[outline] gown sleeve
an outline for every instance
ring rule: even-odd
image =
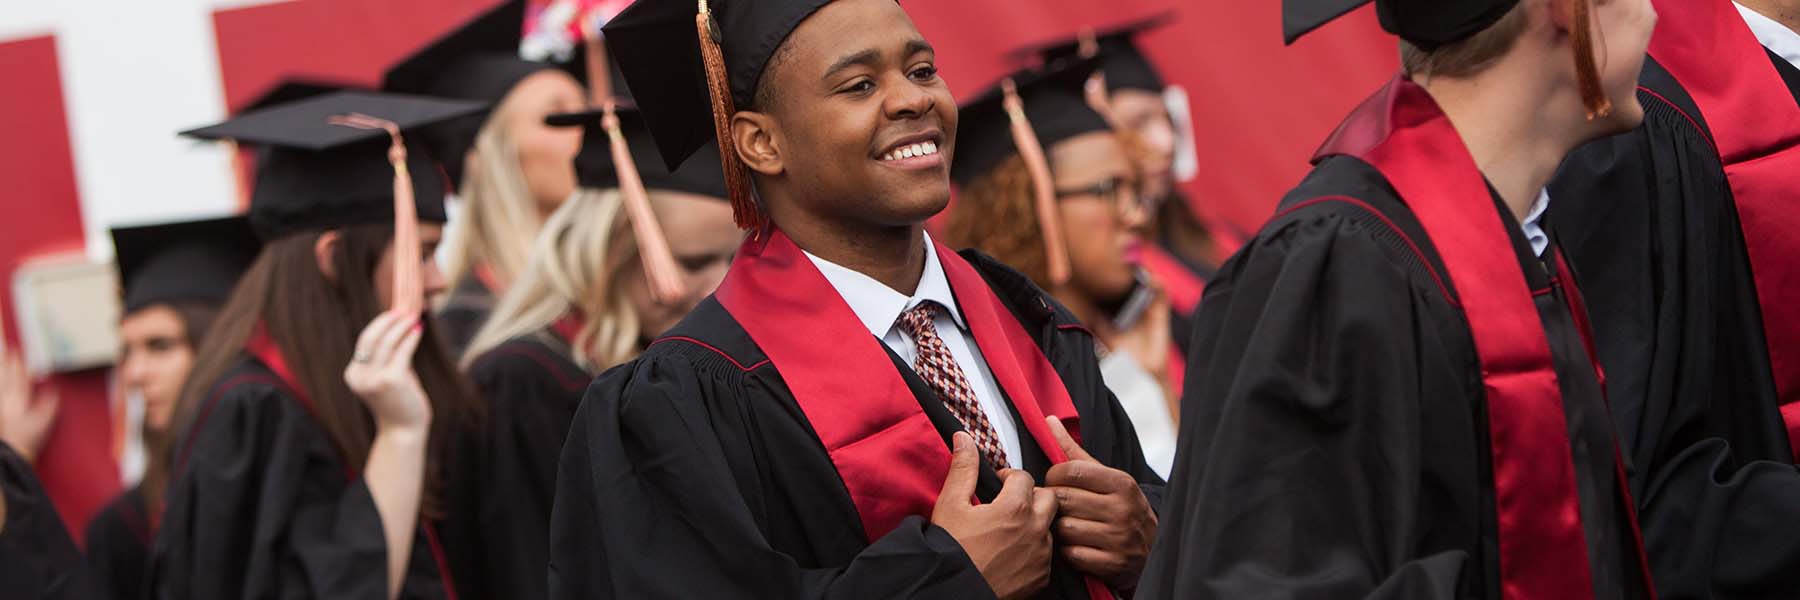
[[[548,357],[533,357],[530,352],[544,352],[539,347],[503,346],[477,360],[469,374],[488,402],[486,423],[477,449],[480,475],[477,512],[483,585],[491,595],[527,599],[547,598],[545,570],[548,563],[550,516],[561,449],[587,378],[586,374],[564,374],[566,381],[549,371]]]
[[[1462,550],[1427,552],[1412,541],[1433,525],[1422,517],[1421,402],[1455,402],[1424,391],[1417,328],[1424,326],[1408,272],[1393,263],[1362,225],[1326,208],[1329,203],[1303,210],[1241,251],[1209,286],[1201,306],[1184,397],[1179,447],[1159,540],[1140,587],[1140,598],[1455,598],[1467,556]]]
[[[1645,124],[1632,132],[1588,144],[1569,157],[1552,185],[1552,195],[1569,200],[1553,203],[1549,221],[1568,246],[1592,315],[1598,354],[1605,369],[1607,394],[1627,462],[1649,563],[1662,598],[1759,598],[1789,596],[1800,587],[1800,471],[1792,463],[1760,329],[1759,310],[1729,186],[1710,141],[1667,100],[1640,92],[1646,112]]]
[[[647,357],[612,370],[590,387],[565,446],[551,529],[551,598],[855,598],[859,599],[993,597],[976,568],[949,533],[916,516],[906,519],[893,531],[869,544],[843,567],[803,569],[795,559],[773,548],[733,481],[725,452],[751,453],[752,449],[724,445],[711,423],[707,406],[778,401],[752,396],[769,392],[752,379],[739,386],[711,383],[685,359]],[[733,399],[702,398],[703,394],[740,395]]]
[[[103,598],[101,590],[88,570],[56,511],[28,464],[9,447],[0,442],[0,494],[4,495],[5,509],[4,520],[0,527],[0,596],[40,600],[83,600]]]
[[[147,560],[147,551],[144,544],[144,523],[138,519],[133,497],[138,493],[132,490],[121,494],[90,521],[86,531],[86,554],[88,562],[98,581],[106,586],[110,598],[122,599],[136,598],[141,591],[143,567]]]
[[[170,489],[164,524],[155,543],[153,563],[156,597],[168,599],[281,598],[386,599],[387,589],[386,549],[382,524],[369,489],[360,476],[346,483],[347,473],[329,441],[297,401],[267,384],[245,383],[221,392],[194,435],[188,458]]]

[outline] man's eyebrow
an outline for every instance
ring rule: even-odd
[[[831,79],[844,70],[861,65],[871,65],[879,61],[880,55],[877,50],[870,48],[840,58],[829,68],[821,78],[827,80]]]
[[[935,48],[924,39],[916,38],[909,41],[906,45],[904,54],[908,56],[920,53],[931,53],[935,54]]]

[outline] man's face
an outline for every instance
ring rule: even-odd
[[[957,107],[946,85],[937,74],[934,51],[894,0],[839,0],[825,5],[795,29],[762,75],[770,95],[758,109],[775,120],[771,135],[801,211],[833,221],[852,221],[884,226],[918,224],[943,209],[949,200],[949,167],[957,120]]]

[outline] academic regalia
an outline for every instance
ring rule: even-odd
[[[153,306],[197,304],[215,307],[223,304],[240,275],[260,249],[260,243],[243,217],[225,218],[114,228],[112,234],[124,299],[124,313],[128,315]],[[110,598],[137,598],[142,592],[149,543],[157,522],[141,489],[135,486],[119,494],[92,518],[87,529],[86,555],[94,573],[106,586]]]
[[[862,323],[819,269],[779,228],[768,225],[745,242],[720,288],[636,360],[610,370],[590,387],[565,444],[551,529],[550,586],[554,598],[655,597],[991,598],[992,591],[955,539],[927,521],[949,467],[951,435],[962,425],[925,382]],[[937,244],[923,250],[934,253],[973,338],[1014,413],[1023,469],[1040,479],[1051,464],[1067,458],[1051,438],[1046,416],[1062,419],[1099,461],[1137,477],[1153,507],[1160,506],[1161,481],[1146,467],[1128,420],[1098,378],[1092,336],[1023,276],[976,253],[958,255]],[[698,81],[664,76],[670,72],[706,73],[728,83],[730,103],[745,106],[767,61],[783,39],[825,1],[722,4],[710,19],[724,63],[702,68],[693,8],[680,2],[639,2],[606,24],[604,39],[629,82],[665,160],[676,167],[714,135],[702,127],[711,111],[708,92]],[[1111,594],[1056,560],[1047,597],[1102,598]],[[1000,483],[992,468],[983,466],[977,497],[992,498]],[[740,223],[760,223],[765,215],[739,213]]]
[[[1458,134],[1427,92],[1401,76],[1356,109],[1319,152],[1313,172],[1280,203],[1276,216],[1210,282],[1198,316],[1174,476],[1159,536],[1139,598],[1331,597],[1336,598],[1648,598],[1649,584],[1597,369],[1593,364],[1579,288],[1554,243],[1537,257],[1512,214],[1484,179]],[[1482,29],[1462,22],[1496,9],[1471,3],[1433,3],[1440,27]],[[1384,26],[1408,39],[1418,17],[1381,1]]]
[[[102,591],[93,579],[50,500],[33,472],[32,467],[9,446],[0,442],[0,494],[4,494],[4,518],[0,522],[0,587],[6,597],[27,600],[92,600],[103,598]]]
[[[1800,187],[1800,89],[1800,70],[1761,47],[1729,1],[1656,2],[1661,17],[1639,85],[1638,98],[1646,111],[1644,124],[1630,133],[1591,143],[1570,156],[1552,186],[1551,226],[1567,244],[1571,262],[1587,276],[1599,355],[1606,368],[1608,396],[1627,458],[1653,572],[1663,598],[1737,598],[1786,596],[1800,586],[1800,472],[1794,465],[1791,430],[1785,430],[1778,374],[1793,371],[1771,367],[1771,348],[1791,351],[1797,341],[1765,327],[1772,312],[1786,320],[1792,294],[1779,292],[1795,270],[1792,252],[1758,257],[1745,234],[1792,239],[1800,229],[1770,221],[1756,206],[1776,206],[1788,213]],[[1749,134],[1789,140],[1786,150],[1749,153],[1768,165],[1784,164],[1786,184],[1761,189],[1743,187],[1758,181],[1720,159]],[[1767,102],[1768,109],[1741,108]]]
[[[346,464],[312,413],[311,399],[289,370],[291,358],[259,327],[245,346],[243,357],[203,394],[184,435],[175,442],[173,473],[162,523],[152,546],[147,591],[155,598],[238,598],[242,597],[383,598],[388,590],[383,524],[358,464]],[[475,103],[342,90],[256,111],[216,125],[183,133],[193,138],[234,140],[261,148],[248,218],[265,240],[340,227],[397,222],[396,169],[388,163],[393,151],[388,132],[327,124],[330,118],[353,113],[388,120],[409,137],[420,128],[481,110]],[[432,522],[421,520],[400,598],[455,598],[453,579]],[[409,139],[405,146],[405,166],[413,192],[412,212],[423,222],[443,223],[443,182],[429,154]]]
[[[475,459],[464,464],[477,465],[476,528],[474,546],[489,549],[477,569],[464,579],[464,589],[471,589],[477,576],[487,596],[532,599],[549,597],[546,583],[552,503],[556,492],[558,463],[566,434],[594,373],[578,362],[572,347],[583,324],[573,309],[552,325],[508,340],[476,357],[467,373],[487,401],[487,417]],[[706,147],[711,160],[694,159],[672,173],[665,169],[638,116],[631,110],[617,112],[644,185],[651,190],[673,190],[722,199],[725,193],[715,145]],[[601,189],[619,186],[608,138],[597,111],[552,115],[546,122],[555,126],[585,125],[586,135],[575,165],[581,187]]]

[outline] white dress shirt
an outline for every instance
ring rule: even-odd
[[[878,338],[910,365],[918,356],[916,344],[897,322],[905,311],[929,300],[943,307],[936,313],[935,326],[938,335],[966,376],[982,410],[998,436],[1012,468],[1022,468],[1019,433],[1008,406],[959,309],[930,237],[925,234],[926,263],[914,294],[909,297],[864,274],[830,262],[807,252],[808,257],[872,334]]]
[[[1541,222],[1546,213],[1550,199],[1546,189],[1542,191],[1529,209],[1525,219],[1521,224],[1521,228],[1536,257],[1542,258],[1549,243],[1549,237],[1542,227]]]
[[[1770,18],[1740,4],[1734,3],[1749,27],[1761,45],[1797,68],[1800,68],[1800,33]]]

